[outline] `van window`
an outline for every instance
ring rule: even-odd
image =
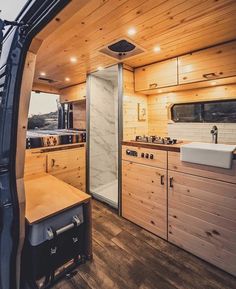
[[[192,103],[178,104],[174,104],[171,109],[171,119],[175,122],[203,122],[210,123],[214,122],[219,123],[236,123],[236,100],[226,100],[222,101],[200,102]]]
[[[59,95],[43,93],[39,93],[33,92],[32,91],[31,96],[28,119],[28,129],[33,130],[31,129],[50,130],[57,129],[58,127],[58,113],[59,99]]]

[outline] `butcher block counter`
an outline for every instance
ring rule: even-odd
[[[149,148],[153,149],[169,151],[178,152],[180,152],[180,149],[181,145],[186,144],[191,142],[183,141],[181,141],[176,144],[168,145],[164,144],[146,143],[134,141],[130,140],[132,141],[124,141],[123,140],[122,145],[133,146],[145,148]],[[234,158],[236,161],[236,149],[233,154],[234,154],[233,160]]]
[[[227,169],[180,161],[180,147],[183,143],[172,145],[153,144],[130,141],[124,141],[122,147],[122,216],[151,232],[182,248],[226,271],[236,276],[236,160],[235,156],[231,169]]]
[[[46,174],[32,175],[25,178],[25,185],[26,207],[26,218],[30,224],[41,221],[46,218],[47,218],[64,211],[72,207],[85,203],[89,201],[91,197],[85,193],[51,175],[44,173]]]

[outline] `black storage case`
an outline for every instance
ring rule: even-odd
[[[84,255],[85,241],[85,224],[83,218],[83,207],[81,204],[80,206],[72,209],[36,224],[26,225],[26,236],[27,236],[24,248],[23,259],[24,275],[33,288],[48,288],[55,280],[55,271],[71,260],[73,267],[84,261],[85,257]],[[61,270],[60,277],[68,272],[68,267],[65,271]]]

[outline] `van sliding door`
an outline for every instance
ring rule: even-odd
[[[20,195],[19,190],[24,191],[24,184],[22,180],[17,181],[17,170],[20,171],[24,164],[23,160],[16,169],[17,157],[21,153],[15,154],[19,148],[19,144],[24,144],[25,140],[21,137],[25,134],[19,134],[19,107],[22,100],[20,100],[21,85],[24,67],[28,49],[34,36],[70,2],[69,0],[49,0],[41,1],[34,0],[28,1],[14,23],[6,23],[11,25],[6,27],[4,36],[2,42],[2,51],[0,61],[0,289],[14,289],[19,288],[19,275],[20,269],[19,262],[19,243],[20,237],[24,236],[24,212],[22,204],[24,203],[24,196]],[[26,128],[23,124],[21,129],[26,130]],[[17,135],[23,139],[17,139]]]

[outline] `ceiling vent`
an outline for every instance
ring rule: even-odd
[[[122,60],[129,58],[144,52],[145,50],[139,46],[129,40],[125,39],[119,39],[112,43],[107,45],[98,51],[106,55],[121,61]]]
[[[38,79],[42,81],[48,82],[49,84],[58,82],[56,80],[48,79],[50,78],[39,77]]]

